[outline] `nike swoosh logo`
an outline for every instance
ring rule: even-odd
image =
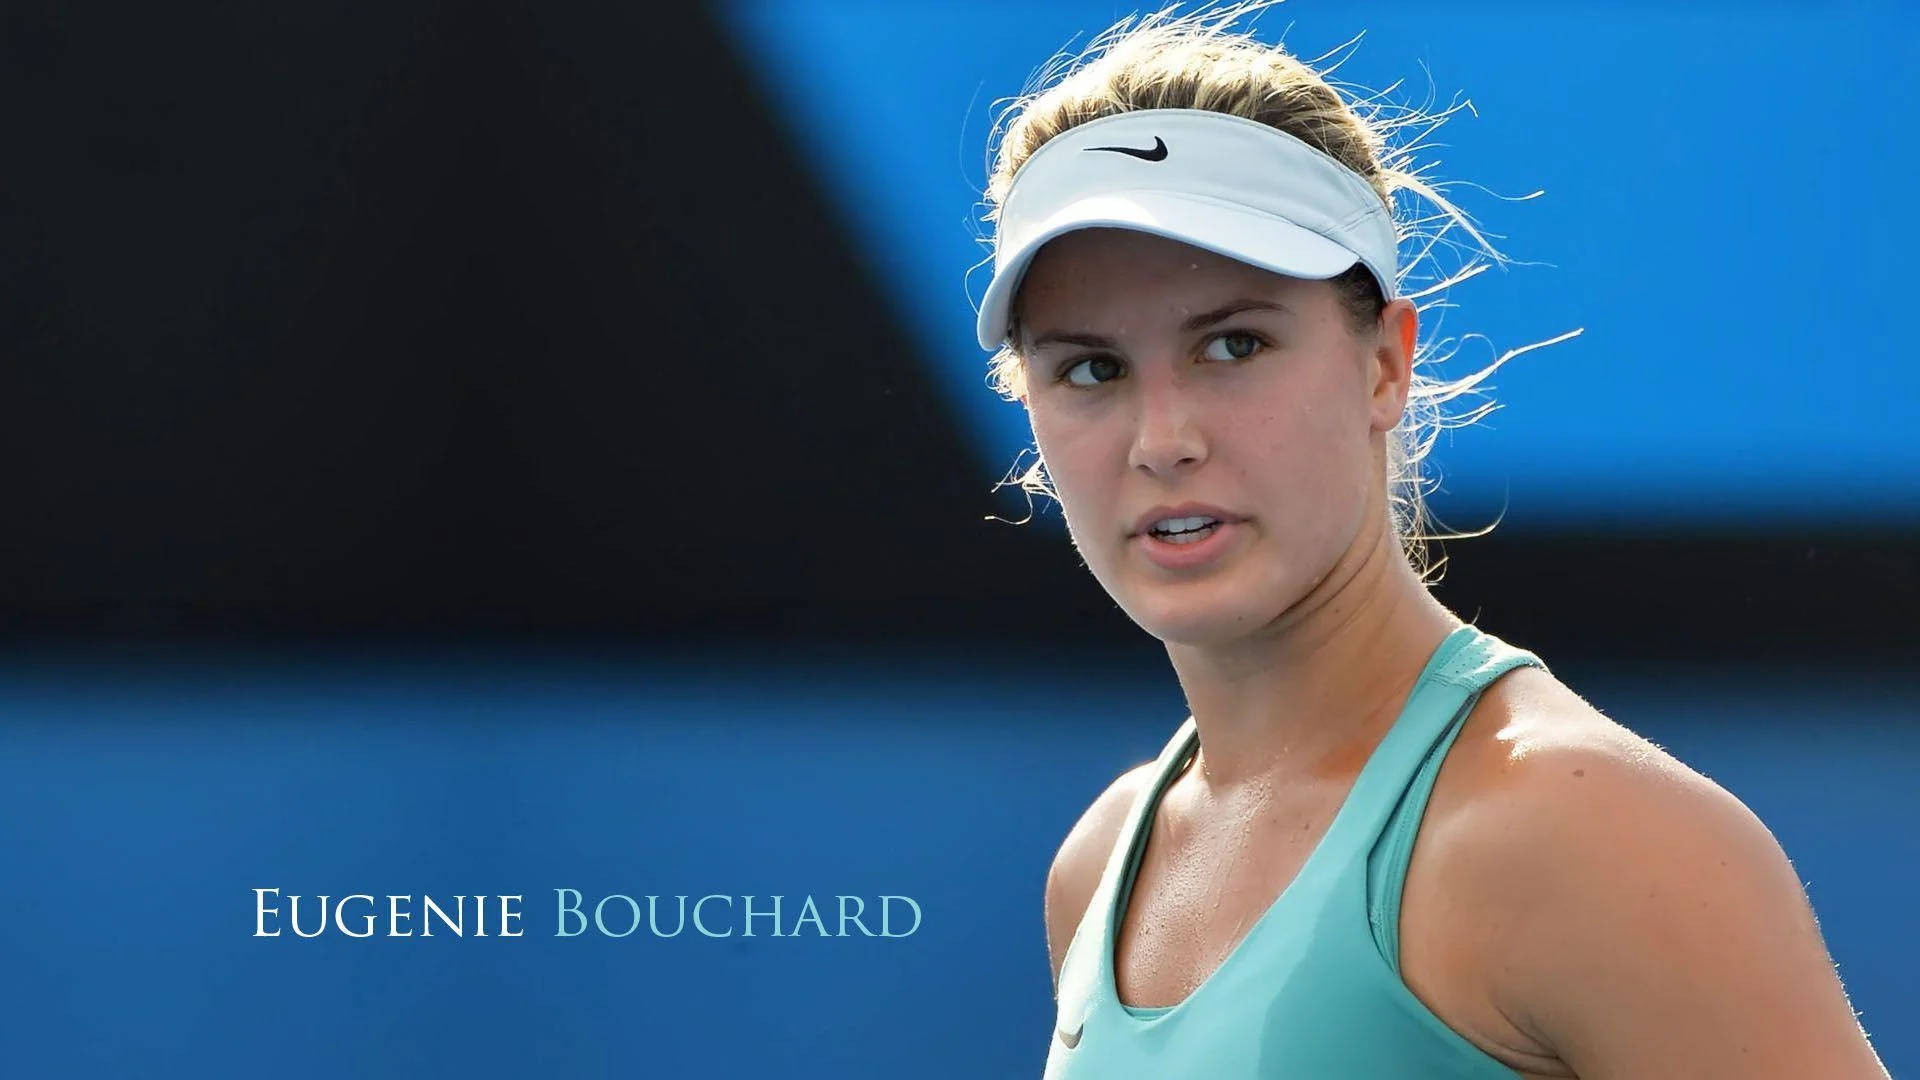
[[[1148,149],[1114,146],[1093,147],[1085,148],[1090,151],[1105,151],[1121,153],[1148,161],[1162,161],[1168,156],[1168,150],[1163,140],[1157,136],[1153,148]]]
[[[1084,1019],[1071,1033],[1065,1032],[1056,1027],[1056,1035],[1069,1050],[1077,1047],[1084,1029]]]

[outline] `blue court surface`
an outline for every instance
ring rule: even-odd
[[[1037,1077],[1052,1023],[1040,894],[1049,857],[1082,807],[1116,772],[1153,754],[1185,712],[1165,666],[1124,673],[1097,659],[1030,656],[1015,667],[962,656],[647,655],[463,649],[377,659],[279,653],[11,657],[0,671],[0,798],[8,911],[0,937],[0,1021],[11,1076],[884,1076]],[[1862,1018],[1894,1075],[1920,1073],[1920,938],[1910,925],[1920,890],[1914,687],[1877,672],[1606,669],[1554,666],[1591,701],[1728,786],[1770,823],[1795,861]],[[451,897],[518,895],[521,936],[391,936],[389,895]],[[307,898],[369,893],[382,905],[375,936],[258,937],[257,887]],[[714,896],[700,934],[578,932],[598,899],[659,896],[665,931],[677,896]],[[609,932],[633,926],[634,906],[601,906]],[[376,901],[354,902],[344,923],[360,927]],[[844,923],[841,897],[857,897],[865,917]],[[561,889],[577,892],[579,917],[560,914]],[[823,918],[799,919],[810,897]]]

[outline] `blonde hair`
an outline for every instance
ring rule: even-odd
[[[1206,109],[1265,123],[1320,149],[1365,179],[1394,216],[1398,240],[1413,253],[1399,271],[1399,294],[1414,299],[1421,312],[1450,306],[1440,298],[1448,287],[1509,261],[1465,213],[1413,161],[1425,138],[1468,102],[1437,111],[1386,102],[1399,83],[1376,95],[1329,79],[1337,61],[1323,73],[1287,52],[1283,45],[1266,45],[1233,25],[1279,0],[1244,1],[1177,16],[1178,3],[1151,14],[1123,19],[1097,36],[1079,56],[1056,55],[1001,112],[988,148],[993,160],[986,191],[984,221],[993,226],[1020,167],[1047,141],[1080,124],[1127,111],[1166,108]],[[1387,442],[1387,488],[1394,529],[1409,560],[1423,580],[1436,579],[1441,564],[1428,565],[1426,541],[1485,534],[1428,532],[1427,483],[1420,467],[1442,430],[1474,424],[1501,406],[1488,401],[1457,417],[1445,414],[1444,404],[1478,390],[1486,378],[1515,355],[1577,335],[1579,330],[1511,351],[1478,372],[1452,381],[1428,377],[1420,369],[1443,362],[1458,350],[1456,338],[1433,338],[1417,346],[1406,413]],[[1356,332],[1375,327],[1386,301],[1363,264],[1332,280]],[[989,363],[989,384],[1010,402],[1024,399],[1027,384],[1015,330]],[[1057,499],[1037,458],[1014,482],[1026,492]],[[1443,252],[1462,257],[1450,271],[1436,265]],[[1451,239],[1456,229],[1470,240],[1465,245]]]

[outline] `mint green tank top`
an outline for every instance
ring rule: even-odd
[[[1439,766],[1483,688],[1521,664],[1547,668],[1538,658],[1468,624],[1445,637],[1428,660],[1396,721],[1370,755],[1333,820],[1295,878],[1213,973],[1178,1005],[1158,1008],[1131,1007],[1119,1001],[1114,975],[1114,942],[1159,798],[1199,749],[1196,725],[1189,715],[1158,758],[1154,778],[1136,799],[1062,964],[1055,1030],[1045,1068],[1045,1080],[1423,1077],[1463,1080],[1511,1080],[1518,1075],[1447,1026],[1408,990],[1399,974],[1398,907],[1412,846]]]

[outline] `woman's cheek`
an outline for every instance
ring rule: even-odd
[[[1076,494],[1095,495],[1103,473],[1124,472],[1124,453],[1116,463],[1097,428],[1086,425],[1075,425],[1068,419],[1057,422],[1043,416],[1035,424],[1036,444],[1056,491],[1065,499],[1069,488]]]

